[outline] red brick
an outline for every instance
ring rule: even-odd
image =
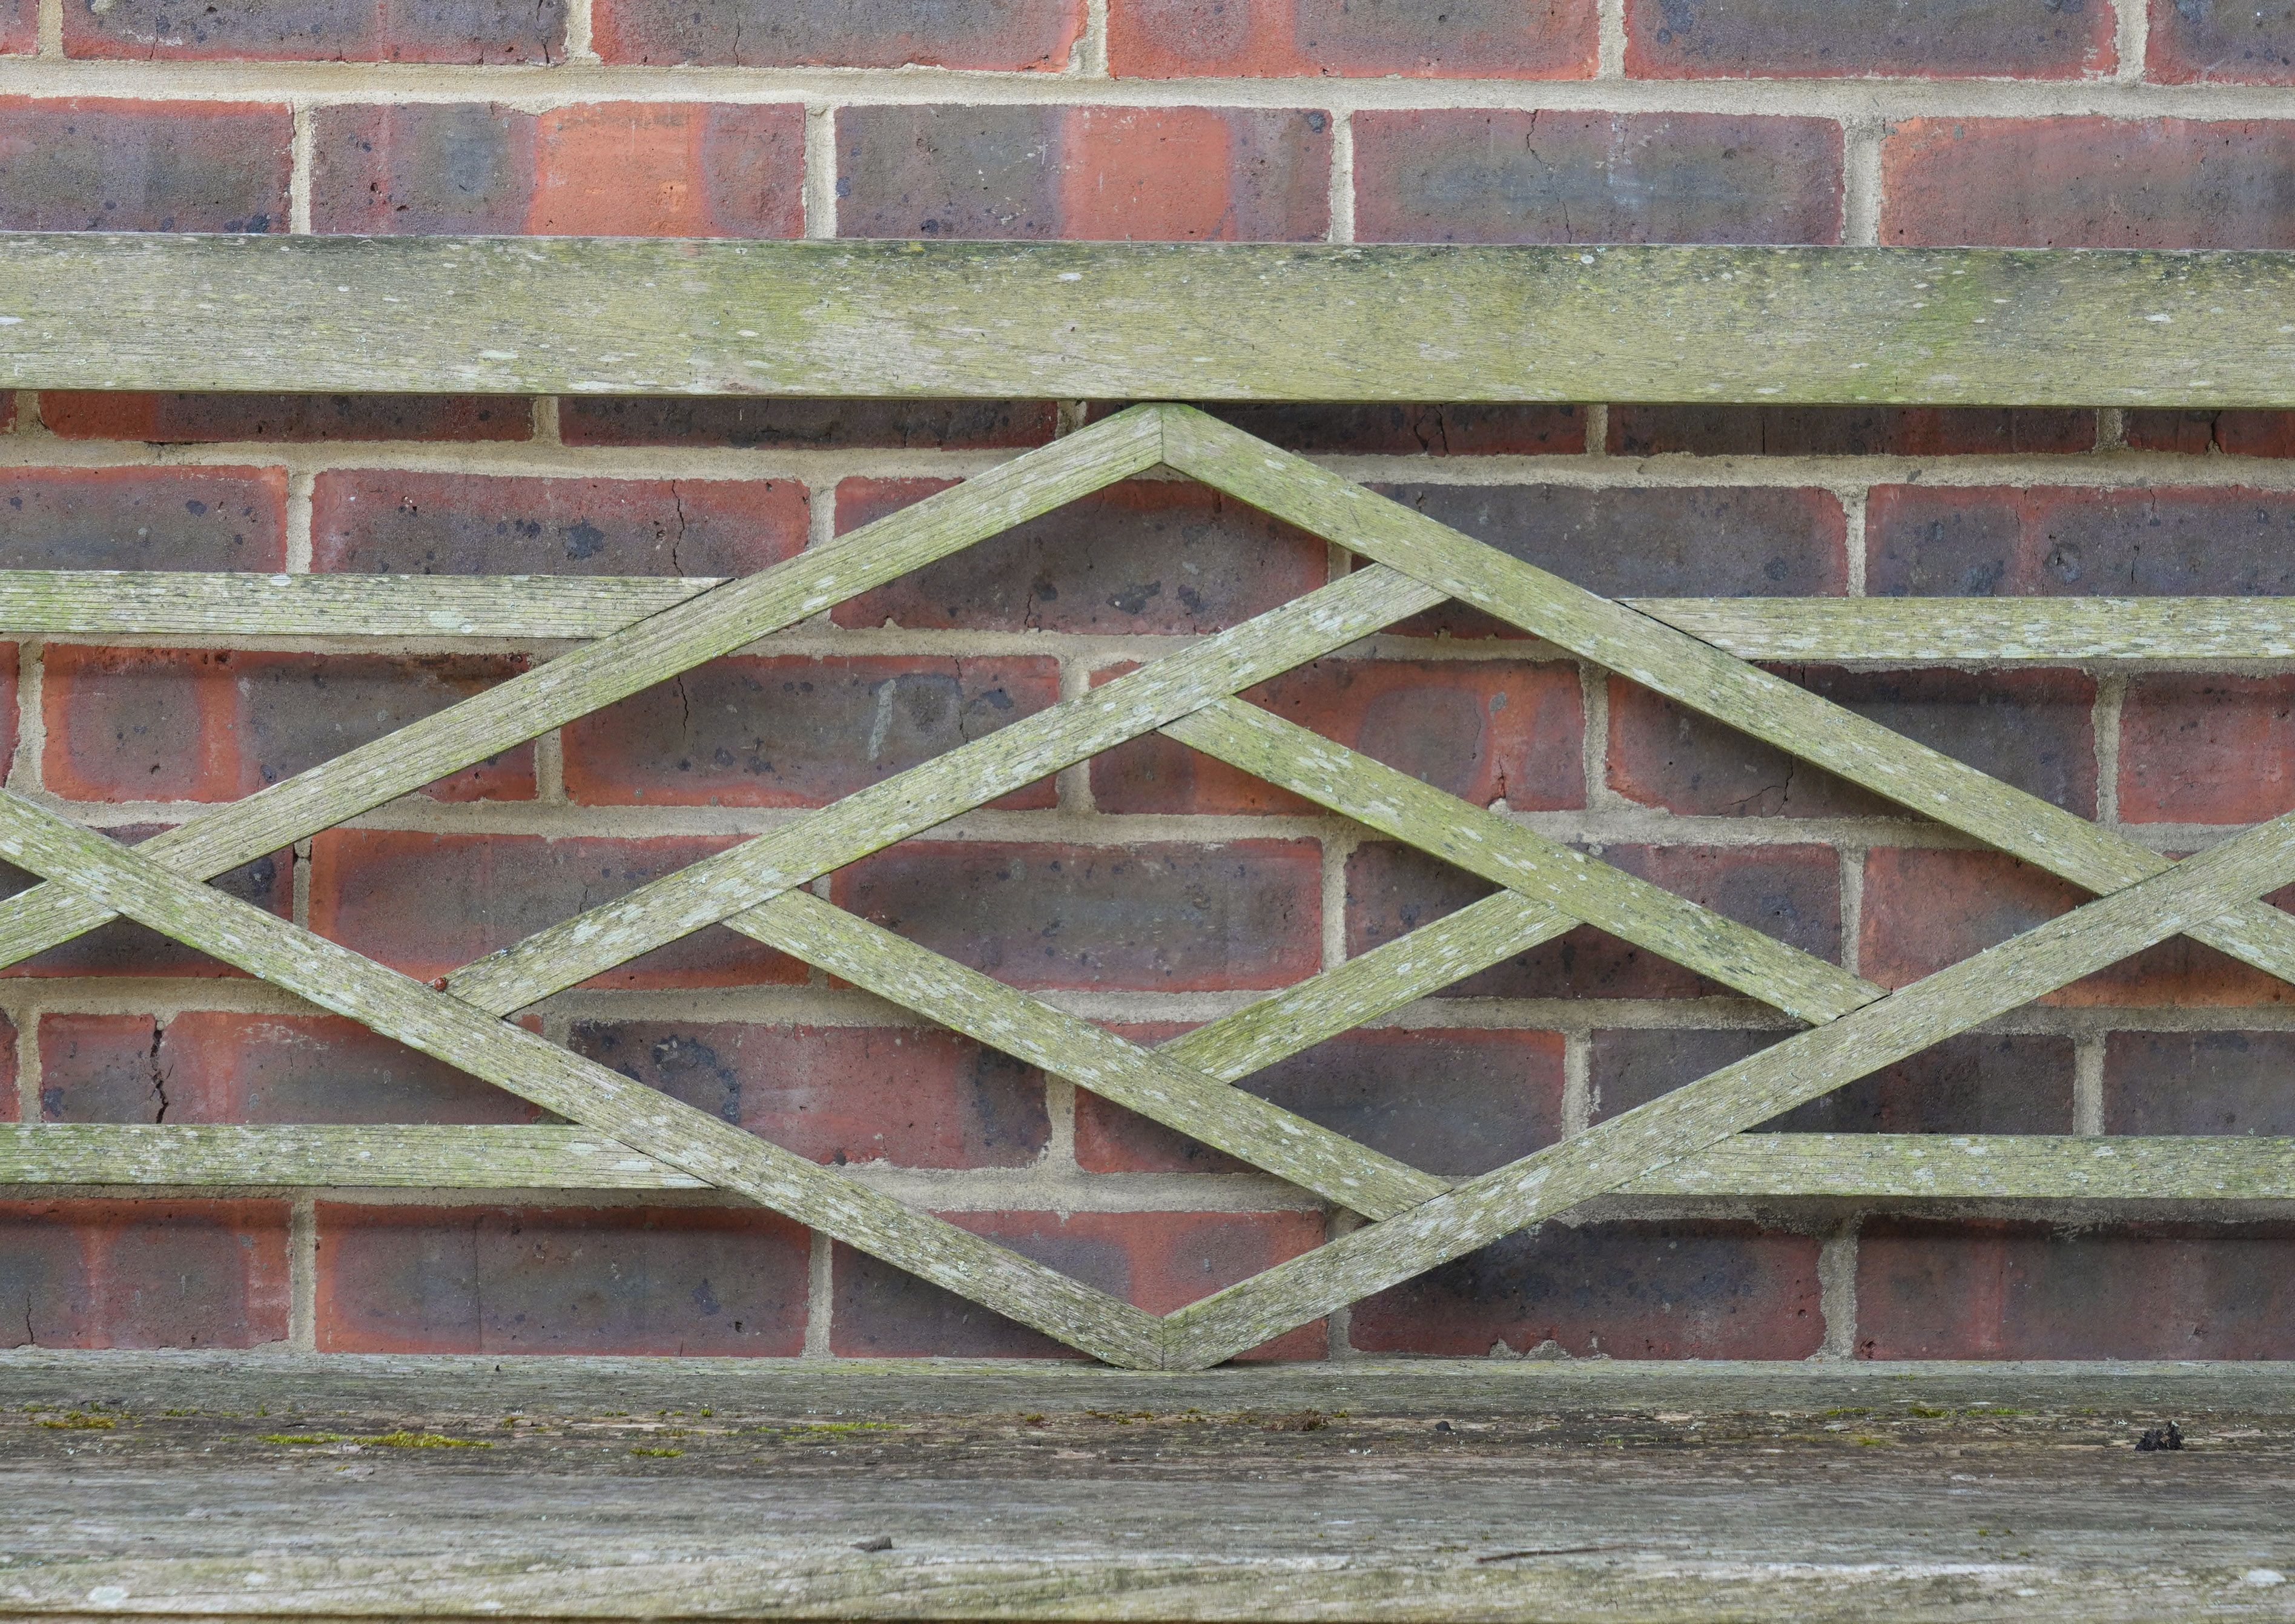
[[[911,840],[838,871],[831,885],[837,904],[1000,980],[1022,987],[1088,987],[1171,992],[1286,986],[1320,969],[1320,853],[1311,841],[1240,840],[1209,845],[1140,842],[1125,846]]]
[[[48,1014],[39,1030],[42,1118],[53,1122],[172,1122],[527,1123],[538,1120],[536,1106],[344,1018],[188,1011],[161,1022],[148,1015]]]
[[[45,391],[38,397],[42,424],[60,437],[138,441],[153,444],[192,444],[247,440],[302,443],[339,441],[522,441],[532,437],[531,407],[523,400],[484,396],[170,394],[86,391]]]
[[[2150,0],[2145,78],[2161,83],[2295,84],[2295,14],[2283,5],[2233,4],[2233,0]]]
[[[1877,673],[1809,667],[1780,669],[1782,674],[1819,696],[2043,799],[2093,817],[2097,771],[2092,722],[2095,682],[2084,673],[2052,670],[1973,673],[1941,670]],[[1637,801],[1680,813],[1796,817],[1904,816],[1898,805],[1625,679],[1610,681],[1609,784]]]
[[[919,4],[919,0],[865,0],[836,7],[779,4],[750,0],[698,8],[659,0],[602,0],[596,12],[593,46],[608,62],[877,68],[918,65],[960,69],[1057,71],[1066,66],[1084,29],[1084,0],[953,0],[953,4]]]
[[[14,1023],[4,1016],[0,1016],[0,1049],[4,1049],[4,1055],[0,1055],[0,1123],[12,1123],[20,1121],[20,1109],[17,1089],[17,1060],[16,1049],[18,1032]]]
[[[12,643],[0,643],[0,762],[12,762],[18,739],[20,653],[18,646]]]
[[[136,923],[118,919],[0,971],[0,975],[44,977],[83,975],[238,977],[242,973]],[[283,849],[216,877],[210,883],[219,891],[286,918],[293,916],[293,851]],[[154,823],[109,827],[99,831],[132,846],[172,826]],[[0,896],[12,895],[38,883],[34,876],[0,862]]]
[[[314,568],[367,573],[731,575],[751,574],[792,556],[802,548],[807,530],[805,487],[788,480],[685,481],[556,478],[380,470],[322,472],[314,494]]]
[[[1058,405],[1050,401],[929,401],[565,396],[559,403],[561,440],[569,445],[686,445],[815,449],[859,448],[951,450],[1017,449],[1048,444],[1058,429]]]
[[[572,800],[587,804],[713,804],[786,807],[821,805],[939,755],[1058,702],[1059,664],[1050,657],[796,657],[717,659],[569,725],[563,732],[564,779]],[[1047,779],[991,804],[1003,810],[1056,806],[1054,785]]]
[[[2126,412],[2122,417],[2126,441],[2131,449],[2198,454],[2217,452],[2230,455],[2278,458],[2295,456],[2295,413],[2258,411],[2186,411],[2152,410]]]
[[[13,54],[29,54],[37,48],[37,0],[0,0],[0,51]]]
[[[1884,1219],[1864,1224],[1858,1250],[1858,1355],[1869,1359],[2285,1359],[2295,1355],[2295,1229],[2284,1224],[2208,1226],[2150,1224],[2061,1230],[2039,1222]]]
[[[1126,483],[1093,494],[851,600],[834,610],[835,624],[856,629],[892,623],[906,628],[1187,634],[1220,630],[1286,602],[1327,581],[1327,550],[1322,541],[1198,485],[1158,481]],[[949,486],[953,482],[919,479],[847,479],[837,487],[839,533],[851,531]]]
[[[845,107],[837,112],[837,230],[845,237],[1248,241],[1319,241],[1328,231],[1329,115],[1293,110],[917,105]]]
[[[802,235],[804,110],[792,104],[608,102],[580,104],[532,115],[483,103],[421,103],[323,109],[315,114],[312,208],[314,231],[366,233],[468,233],[786,238]]]
[[[1788,845],[1744,848],[1611,845],[1599,853],[1603,861],[1829,960],[1839,962],[1841,938],[1838,859],[1827,846]],[[1654,954],[1586,926],[1463,981],[1433,996],[1493,998],[1686,998],[1736,994]],[[1352,853],[1347,868],[1348,953],[1354,957],[1489,894],[1495,889],[1476,877],[1410,848],[1369,841]]]
[[[288,1204],[273,1201],[78,1200],[0,1203],[0,1300],[10,1305],[4,1336],[13,1344],[77,1348],[252,1347],[285,1338],[289,1303]]]
[[[485,690],[524,667],[522,658],[487,656],[394,657],[50,646],[44,657],[45,784],[57,795],[81,801],[231,801],[256,792]],[[423,793],[445,801],[532,799],[535,793],[532,747],[520,746],[437,782]]]
[[[1607,449],[1616,455],[1933,455],[2085,453],[2095,449],[2096,413],[2087,409],[1613,404],[1608,414]]]
[[[202,5],[174,4],[169,0],[108,0],[104,6],[71,4],[63,8],[65,54],[78,58],[187,60],[290,60],[543,64],[564,60],[565,0],[223,0]]]
[[[1629,77],[1658,78],[1834,77],[2079,78],[2109,75],[2116,62],[2113,9],[2100,0],[2031,7],[2008,0],[1944,0],[1913,9],[1878,0],[1626,0],[1626,68]]]
[[[2121,715],[2119,792],[2120,817],[2131,822],[2246,823],[2259,821],[2295,808],[2295,777],[2290,777],[2290,755],[2295,748],[2295,676],[2245,677],[2177,673],[2138,674],[2129,679]]]
[[[1035,1163],[1049,1140],[1044,1077],[1031,1066],[951,1032],[936,1029],[591,1021],[576,1024],[568,1043],[575,1051],[805,1158],[836,1165],[867,1163],[931,1168],[1019,1167]]]
[[[2106,1039],[2103,1071],[2103,1124],[2106,1133],[2147,1135],[2237,1135],[2295,1136],[2295,1091],[2287,1085],[2295,1070],[2295,1033],[2279,1032],[2113,1032]]]
[[[1344,1033],[1252,1075],[1237,1086],[1375,1150],[1432,1173],[1471,1177],[1527,1155],[1560,1138],[1564,1042],[1559,1032],[1522,1030],[1416,1030],[1376,1028]],[[1244,1164],[1168,1128],[1081,1089],[1076,1094],[1076,1156],[1086,1171],[1200,1172],[1244,1171]],[[1170,1034],[1126,1029],[1123,1034],[1150,1043]]]
[[[336,828],[314,839],[309,927],[419,979],[428,981],[737,843],[732,838],[687,836],[631,839],[502,835],[437,835],[410,831]],[[721,926],[713,926],[635,959],[584,983],[595,987],[658,988],[803,983],[805,967]]]
[[[2241,487],[2156,487],[2120,490],[2073,487],[1936,487],[1885,485],[1872,490],[1867,511],[1868,590],[1877,596],[2241,595],[2295,593],[2295,494]]]
[[[1315,1248],[1324,1238],[1324,1220],[1319,1212],[945,1212],[948,1220],[1155,1314],[1164,1314]],[[1081,1358],[1075,1350],[839,1243],[834,1249],[831,1350],[844,1357]],[[1325,1352],[1325,1326],[1319,1321],[1288,1333],[1239,1359],[1316,1359]]]
[[[1585,418],[1576,405],[1481,404],[1202,403],[1196,408],[1262,439],[1303,454],[1501,455],[1575,454],[1585,451]],[[1103,402],[1091,404],[1087,419],[1096,422],[1121,409],[1124,403]]]
[[[0,231],[136,231],[257,233],[287,229],[291,116],[285,105],[202,102],[155,102],[94,98],[49,100],[0,95]]]
[[[275,571],[285,567],[285,470],[249,468],[118,468],[86,469],[43,469],[14,470],[0,505],[0,568]]]
[[[1432,110],[1360,112],[1354,116],[1356,237],[1360,241],[1831,243],[1842,232],[1842,139],[1840,126],[1825,119],[1701,113]]]
[[[1568,809],[1583,805],[1582,703],[1577,667],[1555,662],[1326,660],[1303,666],[1242,696],[1275,714],[1481,806],[1501,799],[1516,811]],[[1311,813],[1312,804],[1174,741],[1153,735],[1095,757],[1090,769],[1095,804],[1101,812]]]
[[[2038,118],[1915,118],[1899,122],[1883,143],[1882,243],[2188,249],[2295,247],[2295,201],[2282,183],[2295,157],[2295,121],[2207,122],[2177,118],[2128,120],[2092,116]]]
[[[1352,1309],[1350,1342],[1360,1352],[1480,1356],[1499,1341],[1521,1353],[1549,1339],[1576,1356],[1600,1353],[1621,1359],[1803,1359],[1818,1351],[1825,1333],[1817,1270],[1818,1240],[1736,1222],[1634,1223],[1566,1227],[1550,1223],[1508,1237],[1358,1303]]]
[[[317,1346],[330,1352],[794,1356],[804,1348],[811,1241],[805,1228],[758,1209],[420,1208],[319,1204]]]
[[[1120,78],[1273,77],[1456,77],[1531,79],[1592,78],[1598,56],[1597,9],[1590,0],[1468,0],[1442,7],[1354,4],[1338,0],[1114,0],[1107,20],[1110,70]]]

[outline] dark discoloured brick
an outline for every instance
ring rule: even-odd
[[[2040,1036],[1972,1034],[1956,1037],[1818,1098],[1760,1125],[1766,1131],[1929,1133],[2070,1133],[2072,1129],[2072,1047],[2070,1039]],[[1590,1059],[1593,1121],[1615,1116],[1760,1050],[1791,1034],[1754,1031],[1617,1030],[1594,1033]]]
[[[2107,1133],[2146,1135],[2235,1135],[2295,1136],[2295,1032],[2114,1032],[2106,1039],[2103,1079],[2103,1125]]]
[[[17,1095],[17,1070],[16,1044],[19,1033],[13,1022],[0,1016],[0,1047],[4,1047],[4,1056],[0,1056],[0,1122],[14,1122],[20,1120],[20,1104]]]
[[[1163,1314],[1312,1249],[1324,1239],[1319,1213],[1050,1212],[948,1212],[948,1220],[1153,1313]],[[1075,1350],[840,1244],[835,1247],[831,1351],[841,1356],[1080,1358]],[[1320,1321],[1289,1333],[1241,1358],[1318,1359],[1325,1350]]]
[[[2103,490],[2077,487],[1983,487],[1954,489],[1901,486],[1874,487],[1867,507],[1868,590],[1876,596],[2242,595],[2295,593],[2295,494],[2241,487]]]
[[[1601,853],[1603,861],[1834,962],[1839,959],[1841,930],[1837,859],[1831,848],[1797,845],[1741,849],[1613,845]],[[1460,982],[1435,996],[1502,998],[1550,997],[1683,998],[1722,994],[1727,991],[1647,951],[1583,926],[1564,936]],[[1493,888],[1474,877],[1409,848],[1371,841],[1352,853],[1347,867],[1348,952],[1358,955],[1491,894]]]
[[[2094,679],[2076,671],[1859,673],[1828,667],[1780,668],[1782,673],[1817,695],[2030,793],[2088,817],[2095,813],[2096,781],[2093,727]],[[1803,817],[1905,815],[1898,805],[1624,679],[1611,679],[1608,780],[1612,788],[1638,801],[1683,813]]]
[[[0,96],[0,230],[260,233],[286,230],[291,136],[290,110],[285,106],[191,102],[159,103],[87,98],[52,101]]]
[[[179,0],[105,0],[105,4],[69,4],[63,8],[65,51],[71,57],[193,60],[299,60],[476,63],[546,63],[563,59],[564,0],[219,0],[200,5]]]
[[[45,1015],[39,1028],[42,1119],[53,1122],[184,1122],[523,1123],[537,1120],[539,1110],[527,1102],[346,1019],[192,1011],[160,1023],[150,1016]]]
[[[318,1345],[322,1351],[789,1356],[803,1351],[810,1243],[808,1231],[774,1214],[753,1209],[435,1209],[321,1204],[319,1207]]]
[[[895,68],[910,64],[976,69],[1057,70],[1066,66],[1082,30],[1083,0],[870,0],[836,7],[773,4],[769,0],[736,0],[703,8],[657,0],[603,0],[597,8],[593,44],[607,62]]]
[[[832,883],[834,902],[915,942],[1015,985],[1123,988],[1164,991],[1287,986],[1320,968],[1320,859],[1314,842],[1241,840],[1212,846],[1146,842],[1128,846],[908,842],[839,871]]]
[[[314,568],[371,573],[730,575],[751,574],[795,554],[804,543],[807,503],[804,487],[790,481],[672,481],[553,478],[361,470],[321,473],[314,494]]]
[[[2217,451],[2228,455],[2281,458],[2295,455],[2295,413],[2259,411],[2128,411],[2122,415],[2125,437],[2129,448],[2199,455]]]
[[[1867,1220],[1858,1249],[1858,1355],[1868,1359],[2286,1359],[2295,1354],[2295,1228],[2283,1224],[2217,1226],[2149,1224],[2061,1231],[2039,1222]]]
[[[2283,248],[2295,245],[2295,197],[2283,180],[2295,158],[2295,121],[2205,122],[2176,118],[2123,120],[2097,116],[2039,118],[1915,118],[1897,124],[1883,145],[1882,243],[2167,249]]]
[[[129,920],[116,919],[93,931],[0,971],[2,975],[55,976],[105,975],[237,977],[242,973]],[[285,918],[293,917],[293,853],[284,849],[212,879],[215,888]],[[100,831],[131,846],[165,829],[167,824],[137,824],[107,828]],[[0,862],[0,896],[13,895],[39,883],[34,875]]]
[[[0,486],[0,568],[274,571],[285,567],[285,474],[277,469],[32,469],[12,470]]]
[[[496,835],[451,835],[337,828],[313,842],[310,928],[422,980],[431,979],[734,844],[730,838],[687,836],[635,839]],[[804,967],[721,926],[712,926],[595,977],[589,986],[649,988],[802,983]]]
[[[391,657],[62,647],[46,651],[42,700],[47,731],[42,773],[48,788],[69,798],[87,801],[237,800],[483,691],[524,668],[519,658],[485,656]],[[531,799],[535,793],[532,747],[521,745],[429,786],[425,794],[446,801]]]
[[[821,805],[985,735],[1058,700],[1058,662],[1050,658],[906,657],[739,657],[714,661],[572,724],[564,732],[565,781],[571,798],[588,804]],[[1055,806],[1054,785],[1048,779],[992,804],[1006,810]]]
[[[251,1347],[284,1339],[289,1306],[287,1203],[265,1201],[127,1201],[20,1202],[0,1203],[0,1302],[10,1305],[0,1331],[8,1344],[81,1348]]]
[[[2287,85],[2295,82],[2295,7],[2282,0],[2151,0],[2145,76],[2163,83],[2211,82]]]
[[[1237,109],[891,105],[841,109],[837,118],[837,229],[842,236],[896,238],[1075,239],[1131,241],[1318,241],[1327,232],[1331,122],[1322,111]]]
[[[2291,777],[2291,760],[2295,760],[2295,678],[2164,673],[2136,675],[2129,680],[2121,715],[2119,800],[2121,818],[2136,822],[2252,823],[2295,808],[2295,777]]]
[[[1360,1030],[1328,1041],[1242,1081],[1239,1087],[1361,1144],[1424,1171],[1454,1178],[1474,1176],[1531,1154],[1560,1138],[1563,1042],[1559,1033],[1540,1031],[1410,1030]],[[1082,1091],[1077,1095],[1077,1157],[1088,1171],[1234,1171],[1241,1164],[1169,1129]]]
[[[872,628],[888,621],[910,629],[1036,630],[1084,632],[1197,633],[1221,629],[1311,591],[1327,579],[1327,552],[1323,542],[1198,485],[1136,481],[1096,493],[852,600],[833,611],[837,625]],[[849,479],[837,487],[837,528],[845,533],[948,486],[943,481]]]
[[[1608,450],[1618,455],[1929,455],[2087,452],[2096,444],[2096,413],[2086,409],[1871,407],[1618,404],[1608,410]]]
[[[1842,230],[1842,135],[1830,120],[1697,113],[1442,110],[1359,112],[1354,118],[1357,240],[1364,241],[1830,243]]]
[[[302,443],[333,441],[519,441],[532,437],[531,409],[527,401],[495,397],[388,395],[336,396],[176,394],[48,391],[38,397],[43,426],[61,437],[185,444],[247,440]]]
[[[1049,1139],[1043,1075],[1033,1068],[949,1032],[924,1029],[594,1021],[576,1024],[568,1044],[574,1050],[810,1160],[839,1165],[873,1161],[913,1167],[1018,1167],[1035,1162]]]
[[[1514,810],[1556,810],[1583,805],[1582,699],[1577,668],[1572,665],[1486,661],[1409,662],[1331,659],[1311,663],[1242,696],[1277,714],[1480,806],[1502,799]],[[1090,768],[1094,800],[1102,812],[1303,813],[1312,804],[1172,740],[1152,735],[1096,757]]]
[[[1359,1351],[1479,1356],[1501,1339],[1518,1353],[1551,1339],[1573,1354],[1602,1353],[1622,1359],[1801,1359],[1817,1351],[1824,1335],[1815,1239],[1736,1223],[1607,1223],[1572,1228],[1552,1223],[1507,1238],[1358,1303],[1352,1310],[1351,1342]]]
[[[796,448],[1011,449],[1043,445],[1055,437],[1058,412],[1054,402],[864,401],[568,396],[559,400],[560,434],[565,444],[581,445],[689,445]]]
[[[1942,0],[1913,9],[1870,0],[1628,0],[1626,69],[1638,78],[1763,78],[1797,76],[1977,77],[2069,79],[2108,73],[2115,63],[2113,9],[2103,0]]]
[[[1581,408],[1572,405],[1467,404],[1263,404],[1205,402],[1196,408],[1261,438],[1303,454],[1512,455],[1580,453],[1585,448],[1585,418]],[[1087,416],[1094,421],[1113,414],[1127,403],[1094,403]]]
[[[1398,0],[1286,0],[1246,5],[1219,0],[1124,0],[1109,11],[1109,61],[1115,75],[1131,78],[1262,77],[1456,77],[1549,79],[1592,77],[1597,56],[1597,7],[1584,0],[1477,0],[1434,7]]]
[[[320,110],[314,129],[313,223],[318,232],[401,233],[416,232],[784,238],[802,234],[803,109],[793,105],[610,102],[581,104],[528,115],[490,104],[438,103]]]

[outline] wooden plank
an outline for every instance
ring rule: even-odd
[[[1893,1198],[2179,1200],[2283,1200],[2295,1196],[2295,1138],[2231,1137],[1740,1133],[1621,1186],[1617,1193],[1630,1196],[1755,1195]]]
[[[1156,463],[1161,451],[1160,423],[1151,410],[1127,412],[879,519],[830,547],[808,551],[739,582],[717,588],[232,804],[152,837],[137,849],[201,880],[274,851],[992,535]],[[43,885],[0,902],[0,966],[14,963],[103,924],[110,915],[60,887]]]
[[[191,1187],[489,1188],[493,1189],[697,1189],[709,1183],[585,1128],[559,1126],[331,1124],[225,1125],[45,1123],[0,1126],[0,1184]]]
[[[1159,1322],[1127,1303],[857,1183],[546,1041],[189,877],[135,850],[77,826],[0,789],[0,855],[29,871],[67,879],[73,892],[503,1089],[716,1187],[730,1189],[1113,1363],[1154,1367],[1160,1360]]]
[[[1806,1020],[1822,1023],[1883,996],[1884,990],[1834,966],[1444,792],[1239,699],[1209,706],[1164,727],[1167,736],[1589,923]]]
[[[2282,329],[2295,300],[2295,269],[2285,253],[1638,246],[1373,246],[170,236],[11,233],[0,242],[0,386],[49,388],[1356,401],[1727,401],[2213,407],[2295,406],[2295,344]]]
[[[1338,648],[1441,600],[1441,595],[1391,570],[1358,572],[1043,712],[1038,713],[543,931],[453,973],[448,983],[459,999],[504,1015],[765,900],[1196,709]]]
[[[1450,1187],[1450,1180],[1425,1174],[1154,1050],[1139,1046],[856,917],[804,891],[791,891],[727,921],[733,928],[1091,1091],[1371,1218],[1387,1218]]]
[[[1633,610],[1586,591],[1189,408],[1165,405],[1167,463],[1229,494],[1433,586],[1642,684],[2103,896],[2166,870],[2168,859]],[[2295,916],[2250,899],[2221,918],[2195,922],[2190,935],[2283,979],[2295,981]]]
[[[1629,608],[1746,660],[1911,664],[1970,661],[2162,661],[2295,659],[2295,601],[2282,598],[1914,598],[1624,600]]]
[[[2152,877],[2087,905],[1923,979],[1829,1024],[1810,1029],[1546,1149],[1459,1186],[1398,1217],[1342,1237],[1168,1316],[1167,1362],[1187,1368],[1208,1366],[1331,1310],[1623,1185],[2096,970],[2224,911],[2236,899],[2255,897],[2295,879],[2295,813],[2255,827]]]

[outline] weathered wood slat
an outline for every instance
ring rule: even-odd
[[[2295,343],[2282,330],[2295,298],[2295,267],[2284,253],[1817,248],[1025,243],[45,235],[0,235],[0,385],[50,388],[1295,400],[1905,402],[1934,404],[2295,406]]]
[[[2295,813],[2253,828],[2151,878],[2095,902],[1931,975],[1833,1023],[1809,1030],[1550,1147],[1466,1183],[1400,1216],[1339,1238],[1168,1316],[1167,1363],[1201,1368],[1518,1229],[1643,1177],[1831,1089],[1887,1065],[2222,912],[2236,899],[2255,897],[2295,879]]]
[[[2295,601],[2281,598],[1916,598],[1624,600],[1629,608],[1745,659],[1768,661],[1888,662],[1910,665],[1967,661],[2161,661],[2295,658]]]
[[[551,1042],[191,878],[149,857],[0,790],[0,855],[29,870],[67,881],[74,893],[184,943],[715,1186],[736,1192],[1113,1363],[1152,1367],[1161,1360],[1160,1323],[1131,1305],[792,1154]]]
[[[710,1184],[587,1128],[558,1126],[114,1124],[53,1123],[0,1127],[0,1184],[485,1188],[491,1189],[698,1189]]]

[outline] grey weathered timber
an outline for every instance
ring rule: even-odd
[[[9,234],[0,246],[0,386],[50,388],[1295,400],[1905,402],[1934,404],[2295,406],[2295,340],[2281,330],[2295,300],[2295,269],[2278,253],[1806,248],[882,242]]]
[[[1499,616],[1642,684],[2102,895],[2162,872],[2168,859],[1661,623],[1584,590],[1189,408],[1165,406],[1165,462],[1225,492]],[[2281,978],[2295,982],[2295,916],[2251,900],[2223,918],[2198,922],[2188,934]]]
[[[1186,1367],[1213,1364],[1330,1310],[1610,1190],[2098,969],[2295,878],[2295,813],[2252,828],[2159,874],[1929,975],[1829,1024],[1813,1028],[1513,1163],[1465,1183],[1393,1219],[1339,1238],[1169,1316],[1166,1362]]]
[[[1621,600],[1631,608],[1746,660],[1889,663],[1893,665],[1964,661],[2149,661],[2283,659],[2295,657],[2295,614],[2281,598],[1884,598]]]
[[[1228,700],[1165,725],[1166,735],[1497,883],[1520,892],[1808,1021],[1828,1021],[1884,995],[1884,990],[1825,961],[1430,786],[1242,700]]]
[[[144,854],[73,825],[7,791],[0,789],[0,854],[28,870],[68,881],[74,893],[204,951],[720,1187],[742,1195],[1114,1363],[1151,1367],[1160,1362],[1161,1326],[1140,1310],[934,1217],[919,1212],[554,1044],[194,880]]]
[[[1161,424],[1151,410],[1136,410],[1114,418],[875,521],[830,547],[811,551],[744,580],[716,588],[364,746],[158,836],[137,848],[199,879],[210,878],[795,622],[1158,461]],[[0,965],[14,963],[105,923],[109,913],[57,886],[43,885],[0,902]]]
[[[1358,572],[1054,706],[1033,714],[523,940],[452,973],[448,985],[459,999],[505,1015],[894,843],[1335,649],[1441,601],[1442,595],[1393,571]]]
[[[1015,1057],[1375,1219],[1392,1216],[1450,1187],[1450,1180],[1425,1174],[1187,1065],[1165,1053],[1141,1047],[870,923],[804,891],[791,891],[730,919],[732,928]]]
[[[585,1128],[559,1126],[336,1124],[135,1124],[47,1123],[0,1125],[0,1184],[312,1187],[406,1187],[531,1189],[705,1188],[708,1183]]]

